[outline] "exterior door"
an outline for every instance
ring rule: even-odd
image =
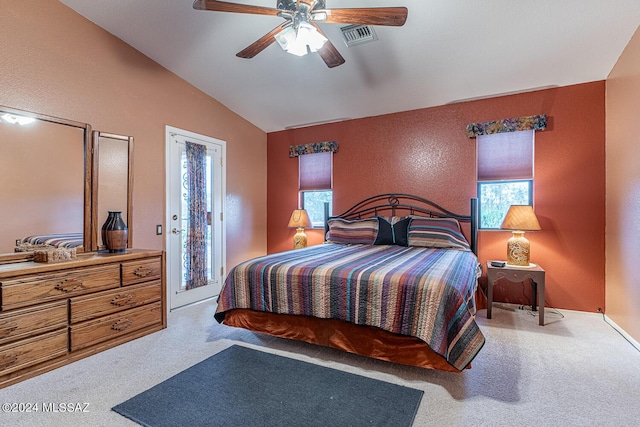
[[[224,168],[226,142],[168,126],[166,126],[166,146],[167,205],[166,232],[168,295],[170,310],[216,296],[220,291],[225,272],[225,223],[224,219],[225,181],[225,172]],[[206,149],[205,160],[206,170],[204,184],[206,188],[206,256],[206,285],[186,290],[190,257],[187,241],[189,226],[189,192],[186,148],[187,142],[204,145]]]

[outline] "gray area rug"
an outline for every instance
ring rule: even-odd
[[[233,345],[142,393],[112,408],[116,412],[144,426],[315,426],[411,426],[423,395],[423,391],[410,388],[240,346]]]

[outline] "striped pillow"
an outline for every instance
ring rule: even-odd
[[[470,247],[466,239],[462,233],[459,222],[453,218],[430,218],[413,216],[408,231],[408,240],[409,246],[439,248],[448,248],[465,250],[469,251]]]
[[[329,230],[326,237],[328,242],[343,244],[373,244],[376,239],[378,231],[378,222],[377,218],[372,218],[357,220],[348,220],[339,218],[335,218],[328,221]]]

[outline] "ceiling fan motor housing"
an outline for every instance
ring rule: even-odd
[[[292,26],[297,29],[301,23],[311,21],[318,18],[311,15],[312,11],[324,8],[324,0],[319,1],[309,0],[296,2],[296,0],[279,0],[277,6],[277,7],[281,12],[278,16],[290,20]],[[324,14],[320,14],[322,17],[324,17]]]
[[[297,0],[278,0],[276,8],[278,9],[296,11],[297,9]],[[325,0],[317,0],[315,5],[311,10],[320,9],[325,9]],[[314,3],[310,0],[304,1],[304,0],[300,2],[309,4]]]

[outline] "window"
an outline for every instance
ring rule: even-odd
[[[299,156],[299,187],[301,207],[307,210],[311,222],[313,227],[324,227],[325,215],[324,206],[325,202],[329,202],[329,215],[331,215],[332,209],[332,152],[320,152],[322,153],[307,154]]]
[[[307,191],[301,192],[302,202],[302,207],[307,210],[313,227],[324,227],[324,206],[325,202],[329,202],[329,215],[331,215],[332,209],[332,190],[326,191]]]
[[[498,229],[510,205],[517,204],[532,204],[533,180],[534,130],[520,131],[477,136],[477,174],[480,224],[479,229]]]

